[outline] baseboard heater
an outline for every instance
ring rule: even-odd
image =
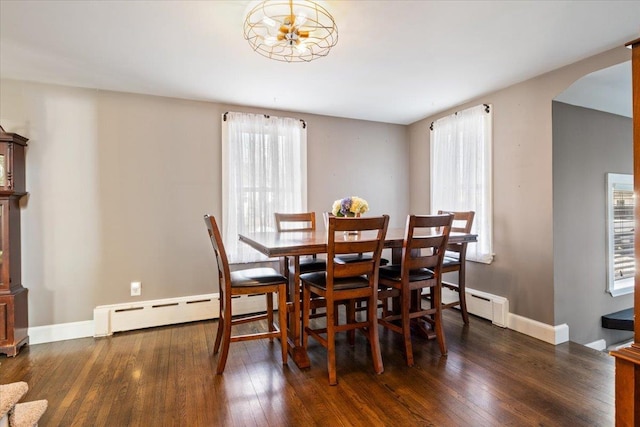
[[[97,306],[94,310],[94,337],[108,336],[118,332],[219,318],[219,294],[210,294],[126,303]],[[506,327],[509,309],[508,302],[506,298],[467,288],[467,308],[470,313],[489,320],[497,326]],[[266,311],[266,300],[264,295],[245,295],[233,298],[234,314],[240,315]],[[456,293],[445,288],[443,292],[443,302],[453,301],[458,298]],[[278,302],[274,299],[274,308]]]
[[[506,298],[473,289],[466,288],[466,299],[468,312],[472,314],[491,321],[495,325],[502,327],[507,327],[507,322],[509,310],[508,300]],[[443,302],[447,303],[458,300],[458,295],[456,292],[443,287],[442,296]]]
[[[211,294],[127,303],[97,306],[94,310],[94,325],[95,329],[94,337],[108,336],[118,332],[218,318],[220,309],[219,302],[219,294]],[[233,299],[234,314],[240,315],[254,313],[266,310],[266,299],[264,295],[243,295]],[[274,307],[277,307],[277,301],[274,300]]]

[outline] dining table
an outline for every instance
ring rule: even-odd
[[[306,350],[302,345],[301,334],[301,314],[299,264],[299,256],[326,254],[327,250],[328,235],[326,230],[318,229],[311,231],[280,232],[276,231],[245,232],[239,233],[239,240],[270,258],[281,258],[290,257],[293,261],[293,268],[294,274],[289,282],[288,303],[287,309],[289,313],[288,330],[288,347],[290,355],[299,368],[306,368],[310,366],[310,362]],[[399,264],[401,260],[403,243],[405,235],[405,228],[388,228],[385,238],[384,247],[391,250],[393,264]],[[451,232],[448,239],[449,243],[477,242],[477,235],[471,233]],[[368,232],[364,231],[361,238],[366,238]],[[344,239],[352,239],[355,237],[344,235]]]

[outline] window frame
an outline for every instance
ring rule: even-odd
[[[614,249],[616,237],[615,224],[614,197],[614,190],[619,189],[632,192],[634,203],[632,211],[635,209],[635,198],[633,184],[633,174],[606,173],[606,235],[607,243],[606,264],[607,276],[606,291],[614,297],[634,293],[635,278],[635,265],[634,272],[631,276],[616,280],[615,265],[615,249]],[[635,227],[635,219],[633,219],[632,227]],[[630,245],[634,247],[634,241]],[[635,253],[633,257],[635,263]]]

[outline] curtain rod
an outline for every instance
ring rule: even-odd
[[[302,119],[299,119],[299,120],[302,124],[303,129],[306,129],[306,121]],[[230,112],[225,112],[223,115],[223,121],[225,121],[227,120],[227,116],[229,113]],[[262,115],[267,119],[271,117],[270,116],[266,114]]]
[[[490,112],[490,108],[489,104],[481,104],[485,107],[484,109],[486,113],[488,113]],[[435,122],[431,122],[429,129],[432,131],[433,131]],[[458,111],[452,114],[457,115],[459,111]]]

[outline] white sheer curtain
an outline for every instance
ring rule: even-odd
[[[244,232],[254,232],[275,230],[274,212],[299,212],[306,211],[307,202],[306,195],[307,182],[306,163],[306,124],[299,119],[271,117],[265,115],[229,112],[223,116],[222,137],[223,191],[223,223],[222,228],[225,247],[231,263],[260,261],[266,258],[257,251],[238,241],[238,234]]]
[[[478,234],[478,242],[468,246],[467,259],[484,263],[491,263],[493,258],[492,231],[492,156],[491,152],[492,140],[492,118],[490,105],[480,105],[440,119],[433,123],[431,134],[431,198],[430,205],[433,213],[439,210],[456,211],[467,211],[472,210],[476,212],[472,232]]]

